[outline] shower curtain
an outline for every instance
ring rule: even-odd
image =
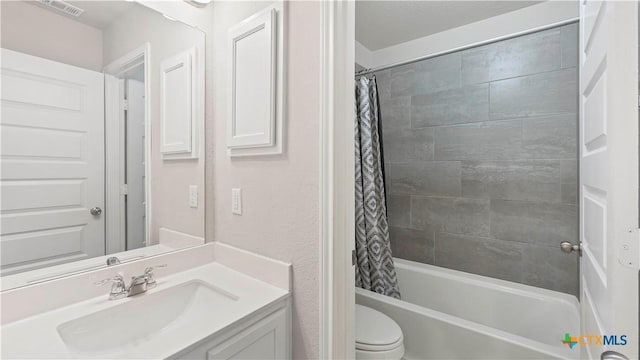
[[[356,206],[355,210],[356,246],[356,286],[396,298],[400,298],[395,269],[391,253],[387,218],[382,153],[379,124],[379,111],[376,81],[374,77],[370,79],[363,76],[356,80],[355,158],[355,188]]]

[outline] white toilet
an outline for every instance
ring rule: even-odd
[[[386,315],[374,309],[362,305],[356,304],[356,329],[355,333],[356,345],[356,360],[373,359],[400,360],[404,354],[403,336],[402,331],[398,324],[392,319]]]

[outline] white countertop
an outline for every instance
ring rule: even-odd
[[[157,287],[137,296],[118,300],[108,300],[109,285],[104,288],[104,295],[5,324],[1,329],[2,350],[0,354],[3,359],[24,358],[112,358],[133,359],[166,358],[206,338],[220,333],[240,320],[253,314],[288,297],[289,293],[284,289],[268,284],[225,266],[217,262],[204,265],[164,277],[157,278]],[[77,352],[67,347],[58,332],[57,327],[71,320],[132,301],[141,301],[142,297],[194,280],[201,281],[210,286],[234,295],[235,301],[230,302],[221,309],[217,309],[212,306],[211,310],[195,316],[191,314],[179,318],[173,326],[163,329],[133,344],[109,353],[97,353]],[[122,331],[126,331],[127,323],[123,320]],[[85,286],[94,286],[91,282]]]

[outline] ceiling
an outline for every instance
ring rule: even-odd
[[[42,5],[34,1],[29,1],[29,3],[34,4],[57,14],[80,22],[99,29],[104,29],[114,20],[134,6],[137,6],[135,2],[125,1],[92,1],[64,1],[85,11],[78,17],[72,16],[45,5]]]
[[[372,51],[398,44],[485,19],[536,4],[543,1],[399,1],[364,1],[358,0],[355,5],[356,19],[356,40]]]

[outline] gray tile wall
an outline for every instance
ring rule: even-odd
[[[380,94],[391,243],[394,256],[569,293],[576,294],[578,284],[577,257],[559,252],[559,241],[576,242],[578,225],[577,107],[578,99],[577,76],[577,24],[572,24],[382,71],[376,74]]]

